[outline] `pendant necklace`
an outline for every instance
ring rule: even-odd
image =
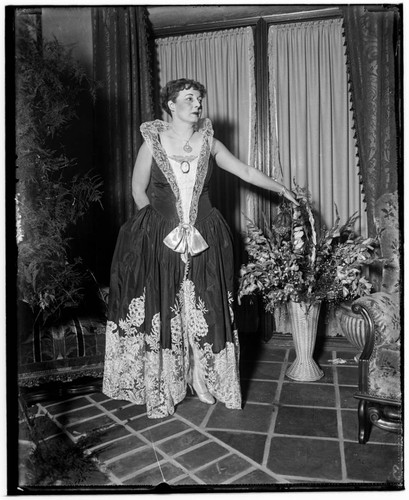
[[[185,156],[173,155],[169,155],[169,158],[174,160],[178,162],[182,173],[186,174],[189,173],[190,169],[190,162],[194,160],[197,156]]]
[[[177,136],[182,139],[185,143],[182,149],[186,152],[189,153],[192,151],[192,148],[189,142],[190,142],[191,139],[195,132],[195,130],[194,129],[190,137],[185,141],[185,139],[180,136],[175,130],[173,126],[172,125],[172,129]]]

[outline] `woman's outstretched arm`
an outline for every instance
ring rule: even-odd
[[[289,189],[288,189],[282,184],[274,180],[259,170],[246,164],[237,158],[218,140],[214,139],[214,148],[213,148],[215,159],[219,167],[237,176],[244,181],[256,186],[276,192],[285,197],[294,204],[298,205],[298,203]]]

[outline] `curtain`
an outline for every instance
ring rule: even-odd
[[[254,164],[255,120],[254,41],[251,27],[234,29],[159,39],[156,43],[161,87],[171,80],[185,77],[200,81],[207,89],[207,96],[204,100],[202,116],[208,116],[212,121],[216,138],[223,142],[230,151],[245,163]],[[242,247],[241,234],[245,227],[244,214],[250,215],[255,200],[249,189],[235,176],[216,169],[212,181],[211,191],[214,204],[222,212],[233,231],[236,248]],[[168,117],[164,112],[163,119],[167,121]],[[239,259],[242,252],[236,252]]]
[[[101,223],[99,268],[105,280],[109,277],[110,264],[119,228],[136,210],[132,197],[131,190],[132,169],[139,149],[143,141],[139,129],[140,123],[153,119],[152,90],[153,86],[151,73],[152,63],[152,43],[146,7],[129,6],[127,7],[98,7],[92,9],[94,74],[98,86],[95,107],[95,129],[96,157],[95,162],[104,180],[104,219]]]
[[[382,194],[395,191],[397,187],[398,168],[397,119],[396,107],[397,83],[395,63],[395,55],[399,14],[396,10],[369,12],[365,6],[347,6],[342,8],[344,13],[344,25],[351,82],[352,101],[357,129],[358,145],[360,160],[360,174],[362,178],[368,210],[368,222],[370,235],[375,235],[374,216],[375,202]]]
[[[274,167],[273,175],[288,185],[292,185],[293,179],[302,187],[308,187],[317,213],[325,226],[333,225],[336,215],[336,204],[342,221],[357,211],[361,215],[354,228],[362,234],[366,233],[366,221],[359,177],[356,145],[348,85],[348,76],[341,18],[270,26],[268,42],[270,87],[270,121],[272,133],[271,163]]]

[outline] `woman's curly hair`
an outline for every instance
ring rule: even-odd
[[[181,78],[176,80],[169,81],[162,89],[160,94],[161,100],[161,105],[164,110],[171,116],[171,112],[168,105],[168,102],[171,101],[175,102],[178,95],[180,91],[184,90],[191,89],[195,90],[199,92],[201,97],[204,98],[207,92],[205,87],[200,83],[194,80],[190,79]]]

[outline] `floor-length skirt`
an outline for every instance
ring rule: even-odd
[[[120,231],[112,262],[108,318],[106,334],[106,352],[103,385],[103,392],[111,398],[127,400],[139,404],[146,404],[148,417],[161,418],[174,413],[175,407],[186,396],[187,382],[191,374],[192,350],[196,350],[207,387],[212,395],[231,409],[241,409],[241,398],[239,374],[239,350],[238,335],[234,325],[233,298],[234,271],[231,233],[224,219],[216,209],[212,209],[207,216],[196,222],[195,226],[210,247],[206,251],[189,259],[186,265],[180,255],[166,246],[162,241],[179,223],[174,220],[167,220],[149,204],[123,225]]]

